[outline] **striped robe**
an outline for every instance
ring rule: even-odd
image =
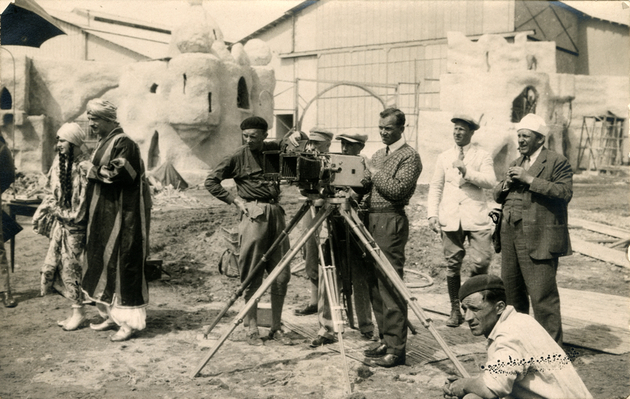
[[[138,145],[125,134],[121,128],[117,127],[104,138],[100,140],[92,156],[92,166],[88,173],[89,183],[88,191],[89,209],[86,249],[86,266],[82,283],[82,287],[86,295],[94,301],[122,308],[137,308],[146,306],[149,300],[147,283],[144,273],[144,266],[148,251],[148,240],[151,200],[143,163]]]

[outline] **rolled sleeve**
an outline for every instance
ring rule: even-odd
[[[490,390],[498,397],[503,397],[509,395],[513,390],[514,383],[526,374],[529,366],[528,360],[516,349],[519,345],[515,342],[511,342],[506,336],[501,336],[490,346],[495,348],[489,352],[488,360],[484,367],[483,380],[486,386]]]

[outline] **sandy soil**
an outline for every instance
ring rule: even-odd
[[[112,332],[95,332],[86,326],[74,332],[65,332],[55,324],[70,313],[69,301],[58,295],[39,297],[39,270],[47,248],[47,239],[32,233],[30,217],[17,219],[26,228],[17,237],[16,271],[11,277],[19,307],[11,309],[0,307],[0,343],[0,398],[338,398],[347,396],[343,390],[343,371],[338,354],[324,349],[310,349],[305,338],[291,332],[295,346],[284,346],[271,340],[258,348],[245,344],[243,328],[238,326],[196,379],[190,377],[215,341],[201,339],[200,328],[210,323],[237,286],[237,281],[218,274],[217,263],[225,245],[220,230],[236,224],[236,210],[214,199],[205,191],[192,189],[183,194],[162,195],[157,198],[152,223],[151,241],[152,257],[162,259],[170,276],[150,283],[151,304],[148,309],[147,329],[128,342],[112,343],[108,338]],[[354,386],[354,397],[439,398],[445,377],[454,370],[448,360],[415,367],[403,366],[392,369],[368,368],[349,358],[349,377]],[[576,178],[575,195],[570,210],[580,217],[628,228],[630,217],[628,210],[628,181],[623,178]],[[446,293],[440,240],[428,228],[425,209],[427,186],[420,186],[408,209],[412,227],[408,251],[408,267],[429,274],[435,283],[416,292]],[[582,348],[570,348],[577,356],[573,363],[595,398],[626,398],[630,393],[630,355],[609,355]],[[558,279],[561,287],[619,295],[629,295],[629,270],[576,254],[562,259]],[[309,296],[307,281],[302,272],[292,277],[286,302],[289,310],[304,303]],[[301,204],[295,189],[288,187],[283,202],[290,218]],[[243,304],[240,299],[213,332],[214,337],[225,330]],[[475,372],[484,360],[483,353],[461,358],[469,372]],[[89,322],[101,321],[95,308],[88,307]],[[499,274],[499,257],[494,257],[492,271]],[[443,324],[446,317],[434,316],[435,324]],[[351,330],[346,339],[360,339]],[[571,233],[583,236],[588,232],[576,230]],[[372,343],[364,340],[365,348]]]

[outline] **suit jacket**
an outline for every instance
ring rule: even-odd
[[[490,229],[492,225],[488,215],[489,211],[483,189],[491,189],[497,184],[492,159],[489,153],[476,145],[471,145],[465,155],[466,176],[462,177],[458,169],[451,166],[458,157],[459,151],[456,146],[438,155],[435,170],[429,187],[427,217],[438,217],[443,231],[458,231],[460,224],[464,231],[477,231]]]
[[[549,259],[572,254],[568,230],[567,213],[567,206],[572,197],[572,178],[573,174],[570,164],[564,156],[543,148],[535,162],[530,167],[528,171],[530,175],[534,176],[534,180],[530,186],[526,188],[523,195],[522,210],[523,231],[526,239],[526,246],[530,256],[538,260]],[[503,189],[505,181],[501,181],[494,189],[494,198],[499,204],[504,204],[509,191],[515,189],[514,185],[508,190]],[[510,166],[521,165],[523,156],[510,163]]]

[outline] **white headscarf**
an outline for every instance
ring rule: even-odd
[[[83,144],[86,138],[86,134],[77,123],[66,123],[61,126],[57,133],[58,137],[67,141],[79,147]]]

